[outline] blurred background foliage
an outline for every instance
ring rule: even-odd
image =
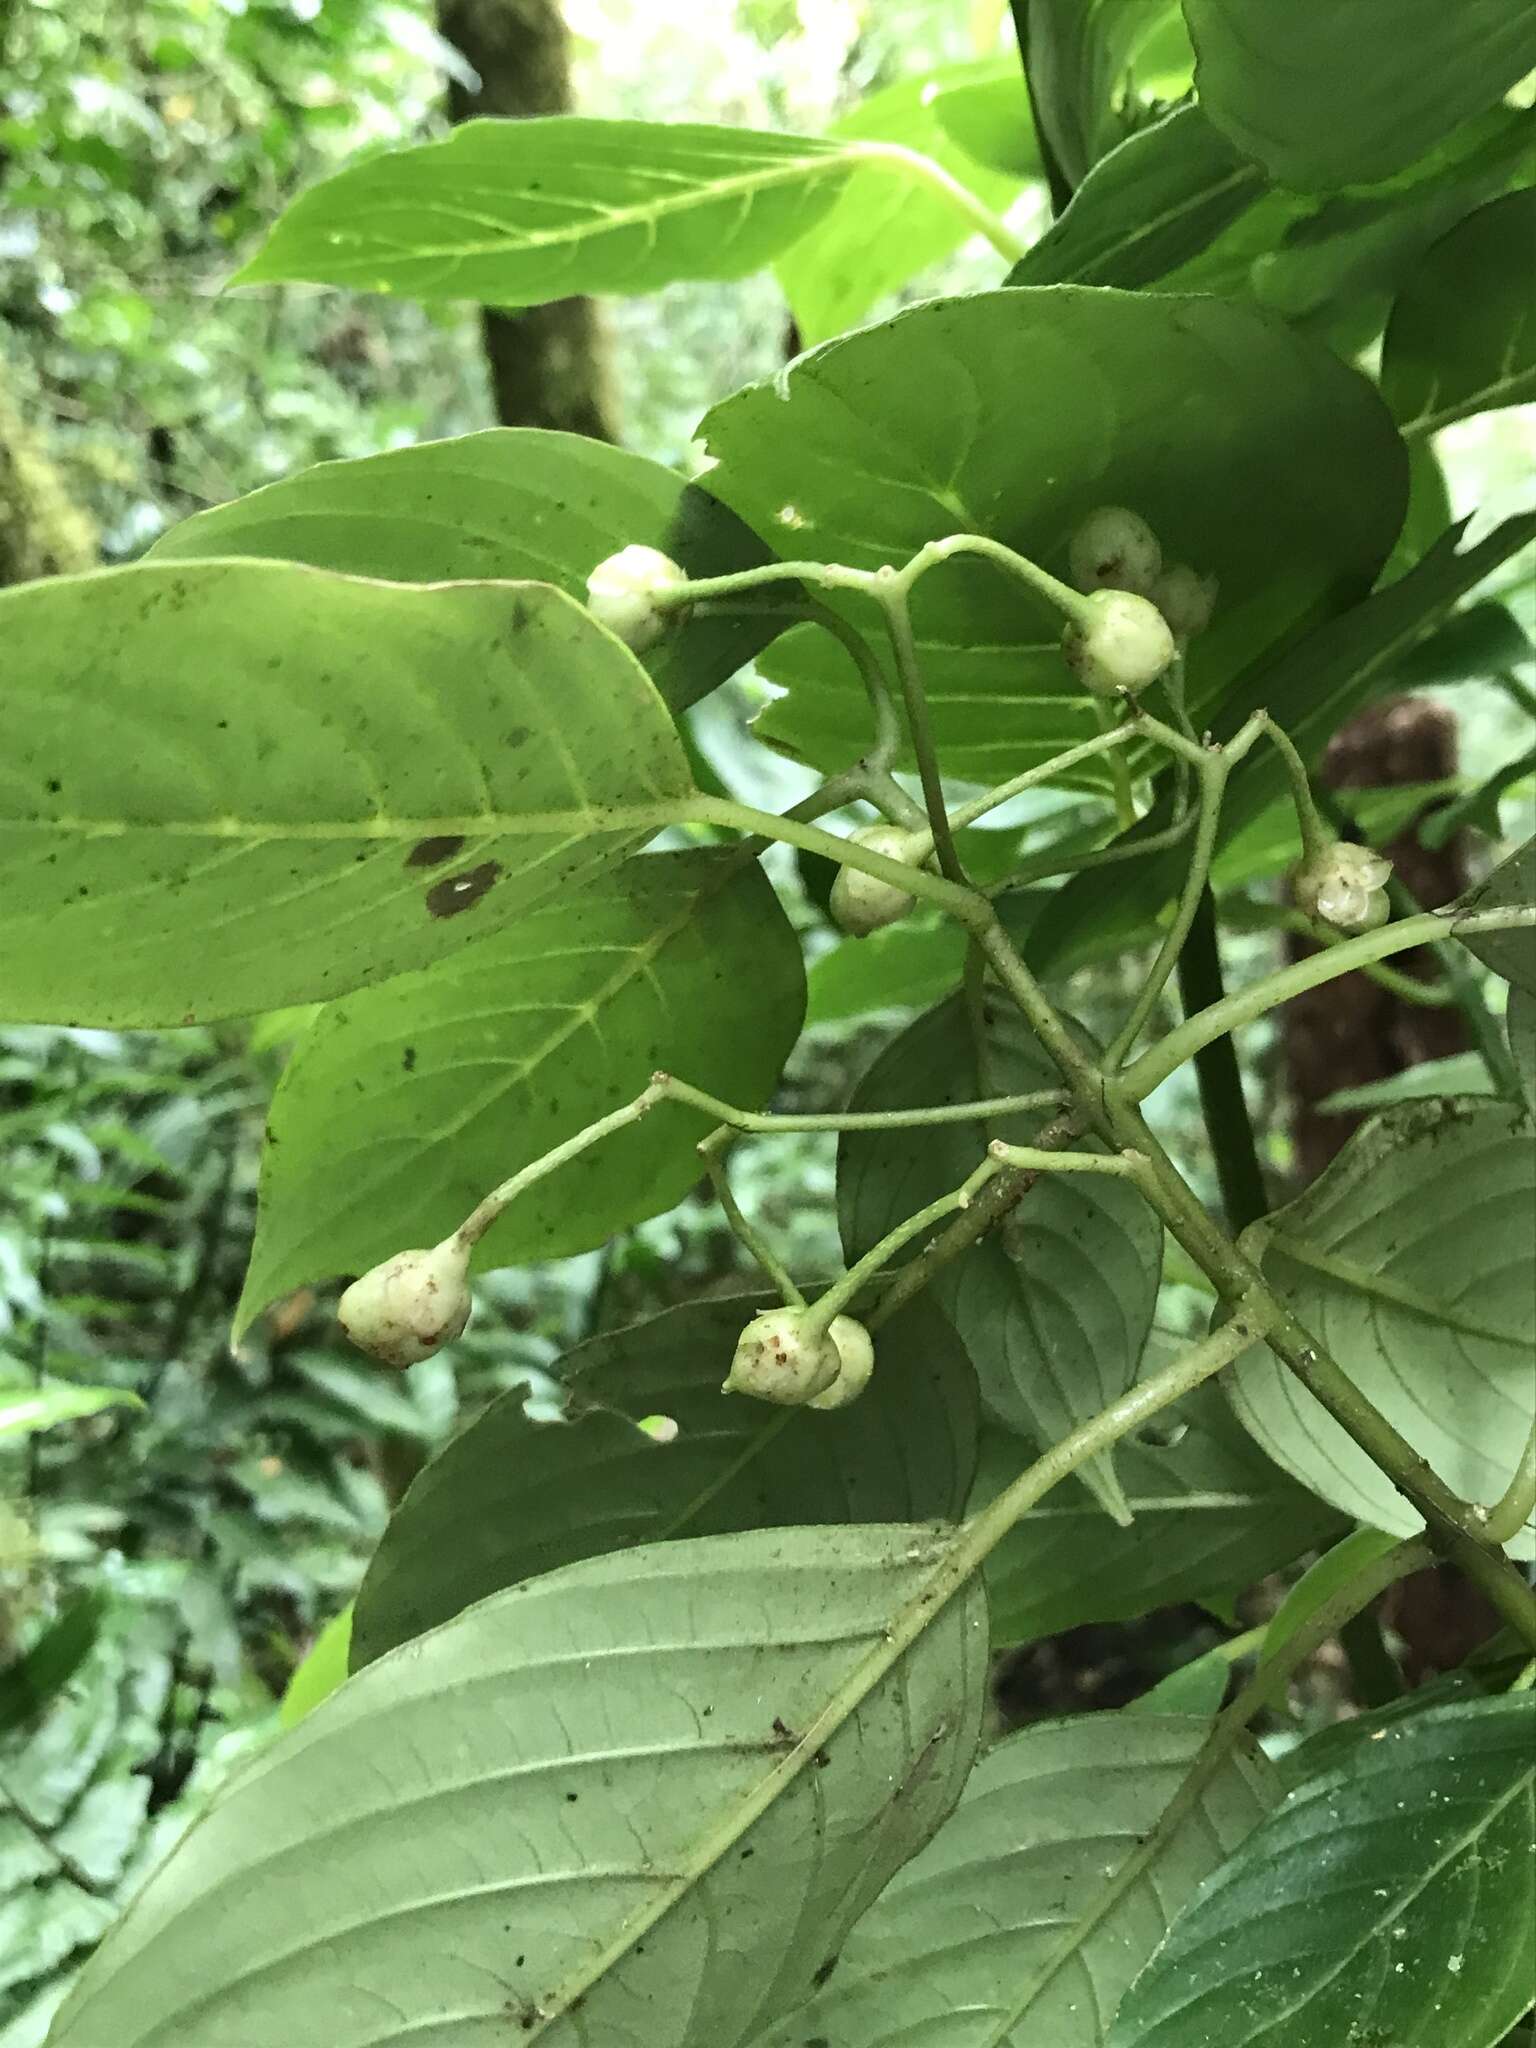
[[[37,2048],[71,1974],[143,1873],[242,1755],[278,1726],[278,1701],[325,1624],[342,1611],[389,1510],[423,1457],[493,1392],[541,1377],[573,1341],[741,1276],[738,1248],[703,1195],[587,1257],[489,1279],[471,1333],[448,1355],[391,1380],[337,1346],[327,1302],[305,1293],[280,1306],[236,1354],[227,1335],[251,1234],[261,1118],[284,1053],[307,1019],[283,1016],[246,1026],[163,1034],[0,1028],[0,2048]],[[430,135],[475,105],[481,83],[465,53],[497,7],[539,15],[527,0],[342,0],[0,0],[0,581],[134,558],[171,522],[300,468],[492,424],[497,404],[477,317],[328,292],[225,296],[222,281],[295,191],[361,151]],[[931,67],[1003,58],[1010,48],[1001,0],[568,0],[557,90],[591,113],[824,129],[892,86],[859,120],[905,136]],[[662,460],[686,464],[695,420],[717,396],[778,366],[797,343],[780,283],[763,276],[736,287],[688,286],[602,308],[594,320],[606,404],[619,439]],[[1466,859],[1481,865],[1530,803],[1529,722],[1529,647],[1502,625],[1493,654],[1462,663],[1432,744],[1401,772],[1341,776],[1373,837],[1393,842],[1465,798]],[[951,985],[954,939],[916,919],[860,949],[836,948],[822,916],[828,874],[785,860],[775,869],[807,939],[813,1026],[785,1084],[780,1106],[824,1106],[844,1092],[894,1026]],[[1162,1625],[1037,1658],[1010,1690],[1024,1709],[1128,1696],[1240,1618],[1183,1612]],[[736,1168],[742,1200],[802,1273],[834,1262],[832,1142],[807,1139],[745,1149]],[[1529,488],[1530,420],[1503,413],[1442,436],[1450,504],[1463,511]],[[693,734],[716,773],[778,803],[807,786],[746,730],[762,686],[745,681],[699,708]],[[1272,1032],[1246,1039],[1244,1083],[1277,1181],[1293,1171],[1297,1112],[1315,1114],[1320,1094]],[[1260,824],[1227,859],[1228,908],[1251,927],[1228,957],[1234,979],[1274,958],[1279,867]],[[111,1388],[129,1402],[51,1429],[26,1429],[5,1405],[37,1384]],[[1074,800],[1058,794],[1019,807],[992,836],[996,866],[1082,827]],[[1083,970],[1068,997],[1086,1023],[1104,1022],[1139,980],[1135,958]],[[996,259],[958,248],[902,291],[996,279]],[[1156,1108],[1205,1177],[1191,1083],[1178,1081]],[[1189,1328],[1204,1311],[1192,1275],[1170,1265],[1163,1321]],[[1396,1043],[1366,1098],[1427,1050]],[[1447,507],[1434,474],[1425,479],[1427,542]],[[1528,631],[1532,593],[1518,578],[1504,591]],[[1030,185],[1018,217],[1045,221],[1044,187]]]

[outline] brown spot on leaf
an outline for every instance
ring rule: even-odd
[[[488,860],[462,873],[444,878],[427,890],[425,900],[428,913],[435,918],[448,918],[470,908],[486,894],[503,871],[498,861]]]
[[[462,835],[443,835],[423,839],[414,846],[406,857],[406,866],[411,867],[431,867],[439,865],[457,856],[464,848],[466,841]]]

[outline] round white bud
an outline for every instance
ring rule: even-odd
[[[1072,538],[1069,554],[1071,577],[1076,586],[1086,593],[1109,588],[1149,595],[1162,569],[1162,550],[1156,534],[1141,516],[1122,506],[1103,506],[1088,515]]]
[[[874,1366],[874,1347],[868,1330],[854,1318],[838,1314],[831,1322],[828,1331],[838,1352],[839,1366],[837,1376],[832,1385],[812,1398],[809,1404],[812,1408],[825,1411],[843,1408],[857,1400],[869,1382]]]
[[[829,909],[833,921],[849,936],[861,937],[900,920],[913,908],[914,896],[890,883],[845,864],[839,871],[830,892]],[[851,833],[850,841],[907,865],[916,865],[927,849],[927,839],[890,824],[876,824]]]
[[[1308,914],[1340,931],[1357,935],[1377,928],[1391,917],[1390,902],[1384,885],[1392,872],[1392,863],[1365,846],[1340,840],[1296,872],[1292,890],[1299,906]]]
[[[1202,633],[1208,626],[1213,615],[1218,589],[1217,578],[1202,576],[1188,564],[1171,565],[1158,578],[1150,594],[1177,641],[1184,643]]]
[[[1166,620],[1156,606],[1143,596],[1115,589],[1103,589],[1087,598],[1094,615],[1087,623],[1070,622],[1063,636],[1063,652],[1068,664],[1086,688],[1097,695],[1111,696],[1123,691],[1138,692],[1165,672],[1177,655],[1177,647]]]
[[[356,1346],[381,1362],[401,1369],[429,1357],[462,1333],[469,1319],[472,1302],[467,1282],[468,1250],[451,1237],[434,1248],[400,1251],[352,1283],[342,1294],[337,1313],[345,1333]]]
[[[740,1335],[722,1391],[740,1393],[781,1405],[803,1405],[830,1387],[838,1376],[840,1361],[837,1344],[827,1330],[805,1331],[806,1309],[788,1306],[762,1311],[746,1327]]]
[[[630,544],[598,564],[587,578],[587,606],[593,617],[638,653],[661,640],[671,620],[680,615],[677,607],[663,608],[656,603],[657,597],[673,592],[686,585],[686,573],[664,553],[643,544]]]

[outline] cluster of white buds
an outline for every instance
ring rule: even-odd
[[[849,936],[862,937],[900,920],[913,908],[913,895],[882,879],[846,865],[840,869],[830,892],[829,909],[833,921]],[[850,841],[906,865],[919,865],[932,845],[929,836],[886,823],[861,828],[850,835]]]
[[[1367,847],[1341,840],[1329,846],[1298,870],[1293,885],[1296,902],[1308,914],[1344,933],[1357,934],[1372,930],[1389,920],[1390,905],[1385,885],[1392,871],[1392,863]]]
[[[784,1306],[761,1312],[749,1322],[739,1338],[722,1392],[741,1393],[779,1405],[836,1409],[854,1402],[867,1384],[874,1364],[873,1346],[866,1328],[851,1317],[835,1316],[826,1330],[808,1319],[811,1313],[802,1307]]]
[[[1072,580],[1094,606],[1092,619],[1070,623],[1062,640],[1066,659],[1086,688],[1099,696],[1138,691],[1165,672],[1181,648],[1210,624],[1217,593],[1216,581],[1181,563],[1165,566],[1159,537],[1141,516],[1124,506],[1103,506],[1088,515],[1072,537],[1069,553]]]
[[[384,1364],[404,1369],[428,1357],[459,1336],[468,1323],[472,1302],[467,1280],[469,1251],[454,1235],[431,1249],[411,1249],[395,1254],[352,1283],[342,1294],[337,1313],[345,1333],[356,1346]]]
[[[593,617],[637,653],[647,650],[663,637],[672,621],[681,616],[681,607],[658,604],[657,600],[685,587],[688,578],[676,562],[655,548],[635,542],[600,562],[587,577],[587,606]]]

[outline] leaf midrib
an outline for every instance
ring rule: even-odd
[[[648,804],[603,806],[583,804],[556,811],[523,812],[485,811],[479,813],[421,817],[376,814],[359,820],[292,820],[276,824],[232,816],[195,820],[147,821],[74,817],[40,818],[0,817],[0,833],[50,832],[81,838],[157,837],[271,841],[351,842],[362,838],[387,841],[449,836],[478,837],[548,836],[583,828],[590,831],[662,829],[690,818],[687,795]]]

